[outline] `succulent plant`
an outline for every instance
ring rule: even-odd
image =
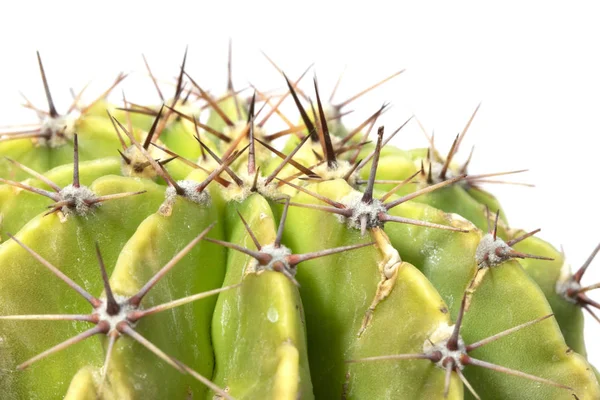
[[[587,293],[599,286],[581,281],[597,250],[574,275],[560,252],[531,233],[510,227],[498,201],[480,186],[494,177],[516,172],[471,175],[453,160],[479,106],[444,157],[430,139],[429,148],[403,150],[388,143],[407,122],[390,135],[379,126],[374,143],[368,140],[387,104],[380,107],[356,128],[343,124],[344,107],[399,72],[339,104],[322,103],[316,79],[306,94],[298,87],[306,72],[293,82],[283,75],[289,90],[277,98],[255,88],[252,97],[233,88],[230,77],[225,94],[217,99],[200,86],[183,57],[172,98],[166,98],[143,58],[163,104],[111,104],[106,97],[123,76],[94,102],[82,107],[78,95],[65,115],[57,113],[39,54],[38,59],[49,111],[26,104],[40,116],[39,126],[0,133],[0,373],[0,391],[4,399],[201,399],[465,399],[599,399],[600,389],[596,371],[587,361],[583,335],[583,312],[600,307]],[[266,122],[277,113],[289,128],[269,133]],[[290,96],[301,116],[283,115],[278,106]]]

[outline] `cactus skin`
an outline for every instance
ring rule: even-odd
[[[213,319],[213,341],[217,364],[214,376],[215,384],[228,389],[228,393],[239,399],[251,399],[255,398],[293,400],[299,397],[311,399],[313,393],[308,365],[303,309],[298,290],[290,280],[281,274],[273,271],[254,273],[248,272],[250,265],[256,261],[247,255],[237,252],[230,252],[224,285],[243,283],[239,290],[222,293],[219,297]],[[274,217],[267,201],[259,194],[253,194],[241,203],[228,204],[226,215],[229,228],[229,241],[250,248],[254,246],[237,213],[242,215],[263,246],[274,242],[276,234]]]
[[[381,145],[388,138],[380,127],[376,144],[363,143],[385,105],[354,131],[337,118],[352,100],[322,106],[315,78],[316,106],[306,112],[293,83],[286,81],[305,127],[289,127],[290,136],[278,155],[269,138],[286,134],[269,132],[258,122],[260,92],[250,100],[234,91],[230,74],[226,95],[214,100],[187,72],[183,58],[173,96],[160,107],[125,104],[125,111],[101,98],[83,108],[72,137],[49,146],[42,139],[0,137],[0,166],[0,355],[0,390],[6,398],[129,399],[155,398],[368,399],[459,399],[480,398],[600,399],[600,390],[594,368],[586,362],[581,323],[583,302],[574,304],[557,292],[557,283],[574,276],[566,273],[564,256],[544,241],[510,228],[498,200],[478,187],[478,176],[460,178],[467,166],[457,167],[453,159],[475,113],[445,158],[433,148],[406,150]],[[35,362],[22,372],[14,368],[41,352],[90,328],[88,322],[23,320],[27,314],[90,314],[89,306],[18,243],[23,243],[107,305],[110,293],[129,302],[166,264],[170,269],[132,312],[119,302],[119,319],[160,350],[153,350],[117,327]],[[70,204],[53,209],[53,200],[32,192],[39,188],[53,190],[38,174],[42,174],[61,188],[76,183],[89,187],[97,196],[128,193],[79,215]],[[504,243],[514,255],[488,267],[480,257],[490,244]],[[431,351],[452,347],[453,339],[468,346],[484,340],[485,346],[459,351],[464,364]],[[271,246],[284,250],[284,264],[263,261]],[[103,257],[109,279],[103,281],[96,257],[96,241]],[[202,123],[196,96],[210,109],[208,120]],[[404,184],[377,183],[374,179],[405,180]],[[358,212],[374,212],[364,224]],[[149,308],[157,313],[135,319]],[[496,365],[486,370],[478,360]],[[506,367],[521,376],[506,376]],[[133,158],[144,167],[137,172]],[[35,170],[32,176],[19,163]],[[47,91],[50,113],[54,107]]]

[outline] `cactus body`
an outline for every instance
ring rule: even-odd
[[[600,387],[593,367],[586,361],[582,313],[600,307],[589,293],[598,286],[581,281],[599,246],[582,268],[572,273],[563,254],[537,236],[510,226],[498,200],[480,187],[488,178],[509,173],[467,175],[468,161],[460,167],[454,159],[475,112],[445,157],[434,148],[405,150],[387,144],[393,136],[380,127],[374,144],[368,142],[370,132],[385,105],[355,129],[342,123],[343,108],[361,94],[337,104],[322,104],[315,78],[315,104],[304,106],[295,81],[278,101],[257,90],[251,98],[234,90],[230,79],[225,95],[214,99],[187,71],[183,58],[173,96],[160,107],[127,103],[116,106],[102,97],[84,107],[77,100],[65,117],[55,111],[41,64],[50,117],[31,133],[20,131],[0,134],[0,343],[0,392],[8,399],[258,399],[532,399],[600,399]],[[264,123],[274,115],[282,115],[275,105],[289,95],[299,111],[301,124],[295,126],[296,115],[282,117],[289,128],[272,133]],[[209,108],[208,118],[201,118],[203,108]],[[290,135],[281,145],[272,141]]]

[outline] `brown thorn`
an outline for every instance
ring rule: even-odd
[[[446,230],[456,232],[466,233],[470,231],[468,230],[454,227],[450,226],[433,223],[428,222],[419,220],[406,218],[402,217],[389,215],[382,213],[379,216],[379,220],[382,222],[395,222],[430,228]]]
[[[457,135],[451,147],[444,163],[440,172],[439,177],[440,179],[444,180],[446,179],[446,175],[452,161],[452,160],[458,149],[458,144],[459,136]]]
[[[173,108],[179,99],[184,89],[183,76],[185,68],[187,57],[188,50],[188,46],[186,45],[183,58],[182,63],[180,67],[180,71],[177,82],[175,94],[172,100],[171,105]],[[168,118],[168,114],[165,119],[165,123]]]
[[[540,322],[555,315],[553,314],[549,314],[533,320],[532,320],[509,329],[503,331],[484,339],[466,346],[465,348],[467,352],[469,352],[513,333],[522,329],[530,326]]]
[[[471,393],[474,397],[477,400],[481,400],[481,398],[474,389],[468,381],[460,369],[461,368],[456,368],[456,372],[463,383]]]
[[[452,361],[448,362],[445,368],[445,372],[444,391],[444,398],[448,397],[451,379],[451,374],[454,369],[454,363],[455,362]]]
[[[341,209],[345,209],[346,208],[344,204],[337,202],[326,197],[318,193],[309,190],[303,187],[294,184],[288,181],[277,178],[281,182],[290,186],[299,191],[309,195],[315,198],[328,204],[333,207]]]
[[[316,149],[311,149],[311,150],[313,154],[319,162],[321,161],[325,161],[323,156],[322,156],[318,153],[316,153],[318,152],[314,150]]]
[[[582,305],[582,308],[586,311],[599,323],[600,323],[600,318],[590,309],[588,305]]]
[[[224,112],[211,96],[202,89],[191,77],[187,72],[183,73],[189,78],[192,83],[200,92],[202,97],[209,103],[211,107],[220,117],[227,125],[231,127],[236,126],[231,120]]]
[[[168,186],[173,187],[178,195],[183,196],[185,196],[185,190],[177,183],[175,179],[173,179],[164,166],[160,161],[154,160],[160,169],[156,171],[158,175],[159,175],[166,181]],[[172,160],[173,158],[169,159]]]
[[[102,258],[98,242],[95,243],[96,254],[100,268],[103,282],[105,290],[107,302],[106,309],[107,314],[113,316],[118,314],[120,310],[120,306],[115,299],[110,285],[108,276],[103,259]]]
[[[181,367],[189,374],[197,380],[204,384],[210,389],[217,394],[218,398],[221,398],[227,400],[236,400],[222,389],[206,378],[191,368],[184,364],[180,362],[178,362]]]
[[[578,290],[578,293],[583,293],[600,288],[600,283],[596,283],[588,286],[583,287]]]
[[[312,138],[316,138],[317,131],[314,125],[307,114],[298,97],[296,92],[293,87],[286,75],[284,73],[284,77],[288,86],[288,88],[300,113],[305,126],[308,131],[308,136]]]
[[[481,105],[481,103],[479,103],[472,114],[460,135],[457,142],[455,151],[457,152],[463,139],[467,132],[479,109]]]
[[[177,361],[172,358],[166,354],[156,346],[137,332],[127,324],[120,324],[119,329],[122,333],[127,335],[149,350],[161,359],[166,362],[174,368],[181,372],[185,374],[186,372]]]
[[[122,150],[117,149],[118,152],[125,163],[129,165],[130,163],[131,165],[131,159],[124,155],[121,151]]]
[[[308,168],[299,163],[292,159],[287,162],[291,165],[307,176],[312,176],[317,177],[319,176]],[[255,140],[259,142],[259,143],[279,157],[284,160],[286,159],[286,155],[268,144],[257,138]]]
[[[115,107],[116,110],[131,112],[136,114],[140,114],[150,116],[156,116],[157,114],[158,113],[154,110],[150,109],[149,108],[136,105],[139,108],[123,107]]]
[[[507,255],[513,258],[517,258],[524,259],[526,258],[531,259],[536,259],[549,261],[553,261],[555,259],[554,258],[542,256],[538,256],[536,255],[519,252],[515,250],[511,249],[508,253]]]
[[[202,192],[210,183],[213,180],[219,175],[242,154],[249,147],[247,146],[239,152],[235,152],[228,158],[216,169],[211,173],[209,175],[196,189],[197,192]]]
[[[496,180],[484,179],[479,179],[473,180],[469,179],[467,180],[471,187],[476,187],[476,185],[481,184],[504,184],[520,186],[529,187],[535,187],[535,184],[511,181]]]
[[[156,133],[156,129],[161,117],[163,111],[164,105],[164,103],[159,110],[157,116],[156,116],[150,129],[142,146],[147,151],[150,145],[150,144],[154,139],[159,137],[160,136],[160,132]]]
[[[415,354],[406,354],[392,355],[380,356],[368,357],[360,359],[350,360],[345,360],[345,363],[357,363],[377,361],[400,360],[428,359],[432,359],[430,355],[419,353]]]
[[[256,171],[254,175],[253,183],[251,188],[251,192],[256,192],[257,190],[258,179],[259,177],[260,171],[260,167],[257,167]]]
[[[462,175],[444,181],[427,187],[419,190],[388,203],[384,204],[387,210],[388,210],[402,203],[413,199],[417,197],[434,191],[438,189],[455,183],[465,178],[467,175]]]
[[[285,76],[284,72],[264,51],[261,51],[261,52],[272,66],[280,73]],[[299,94],[300,93],[307,101],[309,100],[305,93],[298,88],[296,88]]]
[[[34,170],[24,165],[19,162],[8,157],[5,157],[5,159],[24,171],[43,182],[52,188],[56,192],[60,192],[62,189],[55,183],[48,178]]]
[[[181,250],[164,266],[142,287],[138,293],[131,297],[128,301],[132,306],[138,306],[146,294],[183,258],[206,236],[216,223],[215,221],[206,228],[195,238],[190,242]]]
[[[459,173],[462,174],[466,174],[467,172],[468,167],[470,163],[474,152],[475,146],[473,146],[472,145],[471,150],[467,159],[460,169]]]
[[[384,127],[380,126],[377,133],[378,137],[373,159],[371,170],[370,172],[367,186],[364,191],[361,201],[366,204],[371,204],[373,200],[374,181],[375,181],[379,159],[382,147],[382,143],[384,131]]]
[[[498,222],[500,213],[500,209],[498,209],[496,213],[496,214],[493,227],[493,237],[494,241],[496,240],[497,236]]]
[[[311,98],[307,99],[311,107],[312,117],[313,115],[314,122],[316,129],[316,131],[321,148],[322,149],[326,148],[325,147],[324,136],[322,126],[320,120],[320,118],[315,109],[314,104]],[[324,157],[326,152],[324,151],[323,150]],[[313,137],[313,141],[317,142],[315,141]]]
[[[538,229],[532,231],[524,234],[518,237],[506,242],[506,244],[510,247],[536,234],[542,230],[538,228]]]
[[[142,57],[147,70],[150,77],[153,83],[161,101],[163,104],[165,101],[165,99],[160,88],[156,79],[152,72],[150,67],[144,54],[142,54]]]
[[[283,236],[285,224],[287,217],[290,202],[290,198],[289,197],[285,199],[285,202],[279,225],[274,243],[274,247],[279,248],[281,244],[281,241]]]
[[[209,153],[210,156],[220,165],[224,164],[223,163],[222,159],[221,159],[207,146],[198,138],[196,136],[195,139],[199,142],[201,149],[202,149]],[[239,187],[242,187],[244,183],[242,179],[234,172],[228,167],[225,167],[224,170],[232,179]]]
[[[17,366],[17,370],[24,370],[32,364],[55,353],[59,352],[96,334],[105,333],[106,327],[98,325],[85,331],[54,346],[47,350],[46,350],[32,358]]]
[[[78,139],[78,135],[74,133],[73,144],[74,157],[73,170],[73,181],[72,186],[76,188],[80,188],[79,169],[79,158]]]
[[[300,149],[306,142],[311,136],[310,134],[304,137],[299,143],[285,158],[271,174],[265,179],[264,184],[266,186],[271,182],[284,167],[293,157]]]
[[[133,192],[126,192],[107,195],[100,196],[86,202],[86,204],[90,206],[91,205],[104,202],[107,201],[119,199],[146,193],[146,189],[141,191]]]
[[[237,244],[215,239],[209,238],[205,238],[204,240],[238,251],[256,259],[262,265],[266,265],[271,260],[271,256],[265,253],[258,251],[254,251],[246,248]]]
[[[107,347],[106,354],[103,365],[101,371],[101,377],[100,382],[98,386],[97,393],[98,397],[101,398],[103,392],[107,374],[111,359],[113,348],[114,350],[114,345],[119,336],[117,332],[113,331],[109,333],[109,341]]]
[[[200,144],[201,140],[201,139],[199,130],[197,120],[195,117],[192,117],[194,124],[195,137]],[[204,146],[200,146],[201,157],[202,161],[206,162],[207,159],[205,151],[203,147]],[[200,116],[198,116],[198,120],[200,118]]]
[[[341,209],[334,207],[317,205],[315,204],[309,204],[290,202],[290,205],[293,206],[318,210],[340,215],[347,217],[350,217],[352,214],[352,210],[348,209]]]
[[[167,164],[176,159],[179,159],[183,161],[183,158],[177,155],[175,155],[171,157],[163,160],[159,159],[154,160],[161,166],[163,166]]]
[[[0,178],[0,183],[2,183],[21,188],[34,193],[47,197],[55,201],[59,201],[59,195],[55,193],[42,189],[30,186],[16,181],[8,180]]]
[[[428,167],[427,182],[427,183],[431,185],[434,181],[433,182],[432,169],[432,163],[430,162]]]
[[[393,137],[399,132],[412,120],[413,116],[409,118],[398,128],[387,138],[383,141],[382,146],[382,148],[386,146]],[[362,161],[358,168],[358,170],[362,169],[371,159],[375,154],[375,151],[373,151]]]
[[[345,180],[348,182],[354,173],[356,172],[362,161],[362,160],[357,161],[359,162],[354,163],[354,165],[349,170],[343,178]]]
[[[55,118],[59,116],[54,104],[49,87],[46,75],[44,69],[39,51],[36,51],[38,62],[39,67],[42,79],[47,100],[48,104],[49,113],[50,117]]]
[[[128,314],[128,319],[134,322],[146,316],[154,314],[171,309],[202,299],[242,286],[242,282],[237,284],[221,287],[215,289],[192,295],[155,306],[140,311],[136,310]]]
[[[343,145],[353,138],[357,134],[369,124],[373,124],[382,113],[387,110],[388,104],[384,103],[375,113],[370,116],[357,127],[353,130],[340,141],[340,145]]]
[[[80,101],[83,94],[90,84],[88,81],[78,93],[73,96],[73,100],[66,113],[67,114],[71,113],[71,112],[77,108],[79,101]]]
[[[112,116],[108,110],[106,110],[106,111],[111,122],[118,137],[118,139],[122,147],[123,151],[126,151],[128,146],[126,144],[122,136],[116,123],[115,124],[116,119]],[[119,151],[123,157],[124,157],[122,153]],[[131,161],[127,162],[129,164],[130,162]]]
[[[418,170],[413,174],[399,183],[389,191],[383,195],[380,199],[381,202],[385,202],[386,200],[400,189],[405,185],[409,183],[418,175],[423,172],[422,170]]]
[[[335,150],[336,154],[336,156],[339,156],[345,153],[353,150],[357,150],[357,151],[353,157],[349,161],[350,164],[354,164],[354,157],[358,153],[360,156],[360,152],[365,145],[372,143],[370,140],[369,141],[365,141],[357,143],[344,147],[339,147]]]
[[[313,81],[316,95],[317,103],[318,110],[321,127],[323,142],[323,151],[326,157],[327,161],[328,168],[333,169],[337,168],[337,161],[335,156],[335,152],[333,148],[325,114],[320,98],[316,76],[315,76]]]
[[[228,45],[228,53],[227,74],[227,91],[229,91],[233,92],[234,90],[232,78],[232,42],[231,38],[229,38]]]
[[[258,90],[253,84],[249,85],[254,89],[255,93],[259,96],[260,100],[265,102],[265,105],[269,105],[271,108],[267,117],[263,118],[263,121],[268,117],[274,113],[278,115],[289,128],[293,128],[295,125],[277,108],[282,102],[280,98],[277,104],[273,105],[271,102],[271,98],[262,92]],[[262,127],[264,125],[258,124],[259,127]]]
[[[279,114],[278,110],[277,112],[279,106],[280,106],[290,93],[286,91],[286,93],[282,95],[278,101],[267,114],[259,123],[258,125],[259,127],[263,127],[270,117],[276,112]],[[300,82],[313,65],[314,64],[312,64],[308,66],[308,67],[294,83],[294,87],[296,87]]]
[[[139,149],[143,149],[142,147],[133,135],[133,133],[128,131],[115,117],[110,114],[109,115],[113,122],[117,124],[118,126],[129,139],[132,147],[133,146],[134,146]]]
[[[469,356],[470,357],[463,357],[463,363],[469,365],[477,366],[499,372],[519,377],[546,384],[568,390],[572,390],[572,388],[555,382],[550,380],[539,377],[516,370],[494,364],[484,361],[473,358]]]
[[[294,174],[282,179],[289,182],[295,179],[302,179],[301,175],[305,175],[305,173],[303,172],[298,172]],[[307,168],[307,170],[312,172],[312,168],[313,169],[323,164],[323,162],[319,162]],[[285,184],[280,180],[277,185],[279,187],[283,186]],[[318,179],[320,180],[321,178],[313,172],[314,179]],[[311,177],[307,177],[308,180]]]
[[[230,144],[229,146],[222,155],[222,158],[226,158],[230,156],[237,148],[240,144],[247,136],[249,131],[250,126],[251,125],[247,123],[244,127],[233,140]]]
[[[70,205],[71,203],[71,201],[62,201],[64,202],[59,202],[53,205],[48,207],[48,208],[52,208],[51,210],[43,214],[43,217],[45,217],[51,214],[61,211],[62,207],[66,205]]]
[[[450,337],[447,341],[446,347],[451,351],[455,351],[458,350],[458,347],[460,335],[460,331],[465,311],[466,307],[468,293],[466,290],[462,297],[461,304],[456,320],[453,331]]]
[[[229,37],[228,50],[228,58],[227,73],[228,77],[227,80],[227,92],[235,93],[233,84],[232,71],[232,41]],[[237,115],[238,120],[242,119],[241,107],[239,103],[238,97],[234,95],[233,98]]]
[[[248,114],[248,124],[250,125],[249,130],[249,145],[250,145],[249,149],[247,171],[248,169],[248,175],[253,175],[256,171],[255,147],[254,138],[254,113],[256,97],[256,91],[252,97],[252,98]]]
[[[573,276],[574,280],[579,283],[581,280],[587,269],[597,254],[600,250],[600,244],[598,244],[584,263]]]
[[[336,108],[340,109],[359,98],[365,94],[376,88],[381,85],[393,78],[399,75],[405,71],[404,69],[401,70],[393,74],[371,86],[365,89],[346,100],[341,103],[335,105]]]
[[[338,77],[335,84],[333,89],[328,100],[331,105],[333,100],[333,99],[338,89],[346,69],[346,67],[344,67],[344,68]]]
[[[280,131],[265,136],[264,138],[269,141],[272,141],[281,137],[295,133],[301,132],[301,131],[305,130],[305,126],[304,125],[301,125],[297,126]]]
[[[251,238],[257,249],[258,250],[260,251],[262,247],[261,246],[258,240],[248,224],[239,211],[238,209],[237,212],[244,226]]]
[[[174,152],[164,147],[158,145],[154,143],[150,143],[155,147],[163,151],[172,156],[172,157],[168,159],[163,161],[158,161],[159,165],[163,165],[175,159],[179,159],[181,161],[185,164],[195,169],[199,169],[208,174],[212,172],[205,168],[185,158],[180,156]],[[232,183],[218,176],[214,176],[214,180],[223,186],[227,187]]]
[[[80,111],[81,113],[82,114],[86,114],[92,106],[96,104],[99,101],[107,97],[110,92],[122,81],[127,77],[127,74],[119,73],[116,79],[115,80],[108,89],[98,96],[95,100],[90,103]]]
[[[207,125],[201,123],[196,119],[181,112],[167,105],[165,107],[180,116],[190,121],[207,132],[213,135],[219,139],[227,143],[231,143],[231,139],[222,133],[218,131]]]
[[[0,320],[31,320],[54,321],[72,321],[95,322],[95,318],[88,314],[44,314],[40,315],[18,315],[0,316]]]
[[[517,170],[504,172],[494,173],[483,174],[475,175],[469,175],[468,178],[470,180],[477,180],[485,178],[514,174],[526,172],[529,170],[527,169],[520,169],[522,170]]]
[[[287,256],[287,261],[292,265],[296,265],[302,262],[314,259],[347,251],[349,251],[369,246],[370,246],[376,243],[372,242],[368,242],[370,243],[365,243],[345,246],[308,253],[302,254],[295,254]]]

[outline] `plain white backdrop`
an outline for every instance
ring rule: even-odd
[[[234,40],[234,84],[240,89],[250,82],[263,89],[284,88],[284,81],[259,51],[267,52],[293,80],[313,61],[322,92],[328,95],[339,74],[347,68],[336,99],[340,100],[400,69],[407,71],[351,106],[356,111],[344,120],[351,126],[358,124],[387,100],[394,107],[380,120],[391,130],[414,113],[430,133],[433,129],[440,149],[447,149],[478,103],[483,103],[457,158],[464,161],[472,144],[476,146],[470,173],[498,172],[524,168],[531,170],[513,179],[535,184],[535,188],[491,184],[487,188],[501,199],[512,225],[529,230],[542,227],[541,236],[557,246],[562,245],[574,268],[580,266],[600,240],[597,185],[600,126],[600,26],[595,2],[524,2],[385,2],[371,1],[353,5],[348,2],[178,2],[105,1],[101,2],[24,2],[3,3],[0,15],[0,125],[35,121],[35,114],[21,108],[20,90],[41,107],[45,102],[34,51],[40,50],[59,113],[68,107],[70,86],[77,91],[91,79],[90,97],[108,85],[120,71],[133,72],[123,85],[129,98],[148,103],[160,102],[144,70],[141,54],[145,54],[156,74],[167,81],[177,74],[185,46],[189,45],[188,70],[194,79],[217,95],[225,90],[228,39]],[[590,318],[586,318],[586,338],[591,361],[600,366],[600,326]],[[411,122],[395,141],[398,146],[426,146],[426,142],[416,123]],[[600,259],[591,266],[585,283],[600,282]],[[312,71],[302,86],[310,90]],[[296,121],[295,109],[287,108]]]

